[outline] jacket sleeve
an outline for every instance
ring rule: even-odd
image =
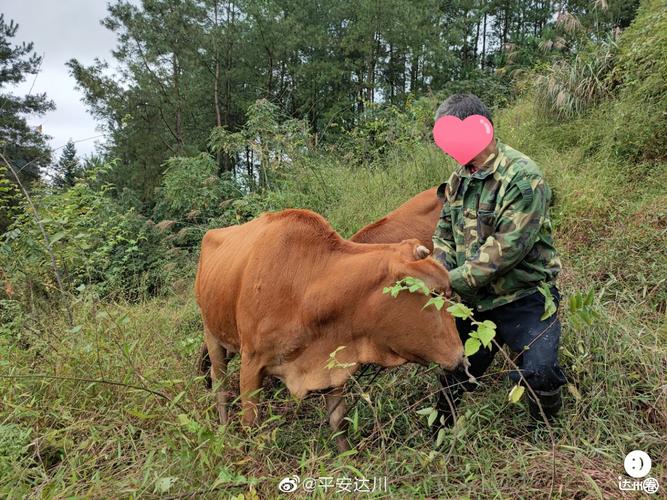
[[[453,233],[451,210],[446,200],[445,191],[446,182],[438,190],[438,197],[445,199],[435,231],[432,238],[434,251],[433,256],[437,261],[444,265],[447,270],[453,270],[456,266],[456,248]]]
[[[476,290],[485,286],[517,265],[529,252],[537,239],[549,202],[549,193],[543,179],[538,176],[523,176],[511,182],[495,220],[494,231],[483,243],[477,255],[450,272],[452,288],[463,297],[474,295]]]
[[[456,255],[455,244],[453,236],[451,212],[448,206],[443,206],[442,212],[432,239],[434,248],[433,257],[439,262],[444,265],[446,269],[450,271],[456,267]]]

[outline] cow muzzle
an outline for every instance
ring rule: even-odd
[[[440,366],[446,371],[458,374],[463,376],[462,378],[467,377],[470,383],[476,383],[476,379],[469,371],[471,364],[468,358],[464,354],[459,363],[452,369],[446,366],[442,365]]]

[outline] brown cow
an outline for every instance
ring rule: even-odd
[[[450,293],[448,272],[432,258],[422,258],[429,253],[416,239],[394,244],[360,244],[342,239],[321,216],[306,210],[286,210],[264,215],[243,225],[208,231],[204,237],[195,287],[204,325],[205,340],[211,362],[213,382],[224,378],[229,353],[241,353],[240,388],[244,423],[253,424],[257,417],[257,393],[266,374],[279,377],[296,397],[301,398],[311,391],[331,389],[326,398],[332,430],[340,430],[345,411],[342,401],[342,387],[363,363],[372,363],[387,367],[410,362],[436,362],[446,369],[456,369],[464,362],[463,349],[452,315],[431,307],[423,309],[427,298],[420,294],[401,293],[395,300],[381,289],[408,275],[421,279],[432,289]],[[216,395],[219,416],[222,423],[227,421],[225,391],[220,386]],[[326,365],[335,351],[337,365],[330,369]],[[338,440],[338,447],[345,450],[347,441],[342,435]]]
[[[350,240],[359,243],[398,243],[409,238],[416,238],[432,252],[433,248],[432,237],[442,208],[445,183],[438,188],[432,188],[418,194],[384,217],[362,228],[353,235]],[[206,377],[206,386],[211,388],[210,369],[210,361],[206,345],[202,344],[198,360],[198,371]]]
[[[440,189],[434,187],[418,194],[381,219],[362,228],[349,239],[359,243],[393,243],[402,241],[409,238],[416,238],[431,251],[433,250],[432,238],[443,204],[441,196],[442,186]]]

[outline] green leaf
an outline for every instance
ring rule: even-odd
[[[574,295],[571,295],[568,300],[569,308],[570,312],[574,312],[576,309],[576,300]]]
[[[468,307],[461,303],[457,303],[447,308],[447,310],[452,316],[463,319],[468,319],[472,317],[473,311]]]
[[[419,410],[418,409],[416,413],[420,415],[429,415],[436,410],[432,407],[427,407]]]
[[[154,488],[155,493],[164,493],[168,492],[178,479],[177,477],[163,477],[159,478],[155,481]]]
[[[440,296],[435,296],[437,297],[431,297],[427,302],[423,308],[424,309],[431,305],[434,305],[439,312],[442,308],[443,308],[445,303],[445,299],[444,298]]]
[[[436,419],[438,415],[438,411],[433,408],[432,409],[433,411],[429,414],[428,418],[427,423],[429,427],[432,426]]]
[[[402,283],[408,287],[408,291],[411,293],[420,292],[426,295],[430,294],[430,290],[423,280],[409,276],[407,276],[402,280],[398,283]]]
[[[553,296],[550,289],[550,284],[544,283],[537,289],[545,298],[544,311],[540,318],[541,321],[543,321],[551,316],[556,313],[557,309],[554,300]]]
[[[588,306],[592,306],[593,305],[594,297],[594,290],[590,289],[588,293],[586,295],[583,301],[584,305]]]
[[[478,352],[481,345],[480,341],[475,338],[470,338],[466,340],[464,347],[464,352],[466,356],[471,356]]]
[[[143,420],[146,420],[151,419],[156,417],[156,415],[147,414],[139,410],[130,408],[126,408],[125,411],[129,414]]]
[[[178,417],[179,424],[188,431],[195,434],[202,430],[202,426],[198,422],[194,420],[189,416],[185,414],[179,414]]]
[[[68,330],[68,333],[74,334],[80,332],[82,328],[82,326],[80,325],[76,325]]]
[[[526,388],[518,384],[513,387],[509,393],[508,398],[510,402],[514,403],[518,403],[522,396],[523,396],[525,389]]]
[[[354,448],[350,448],[352,449],[343,452],[337,455],[337,458],[344,458],[350,456],[356,455],[358,452],[359,451]]]
[[[477,337],[481,342],[484,347],[490,348],[491,343],[493,338],[495,337],[496,331],[496,324],[488,320],[486,320],[478,325],[477,332]]]
[[[61,231],[57,233],[50,238],[50,243],[52,244],[58,241],[67,235],[66,234],[64,231],[63,231]]]
[[[567,384],[567,388],[570,393],[572,394],[574,398],[578,401],[582,399],[582,397],[580,393],[576,387],[572,384]]]
[[[575,293],[569,297],[569,310],[571,319],[576,328],[580,328],[586,325],[591,326],[599,316],[594,307],[594,295],[593,290],[590,290],[587,294]]]
[[[99,311],[96,315],[96,320],[109,319],[110,317],[110,315],[105,311]]]
[[[438,447],[441,445],[444,440],[445,436],[445,430],[446,429],[442,428],[438,430],[435,446]]]

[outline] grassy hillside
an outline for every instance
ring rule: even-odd
[[[260,429],[247,433],[235,421],[224,430],[215,425],[214,401],[195,377],[194,364],[202,327],[187,280],[176,293],[137,304],[82,302],[74,304],[76,331],[70,333],[62,316],[42,316],[35,331],[22,336],[28,346],[4,343],[0,459],[2,491],[18,496],[31,490],[40,494],[105,496],[156,493],[182,494],[223,488],[227,492],[273,494],[279,479],[293,473],[303,476],[388,476],[391,493],[440,496],[541,495],[550,487],[554,455],[546,431],[527,432],[525,408],[507,403],[503,363],[496,363],[480,391],[468,397],[463,407],[465,418],[438,449],[434,448],[424,419],[415,411],[430,405],[437,379],[424,368],[410,366],[385,373],[370,386],[365,379],[350,385],[357,454],[341,458],[330,441],[321,397],[315,396],[300,404],[291,401],[283,388],[265,388],[263,413],[268,418]],[[565,307],[560,311],[564,322],[562,362],[572,383],[562,421],[556,429],[555,492],[558,496],[591,495],[600,497],[615,494],[625,452],[637,448],[647,451],[660,469],[658,457],[665,457],[664,351],[665,261],[658,257],[665,247],[665,165],[632,165],[633,181],[628,181],[628,166],[583,154],[580,147],[569,147],[561,125],[541,125],[527,100],[501,113],[497,121],[498,136],[537,159],[556,192],[555,216],[559,246],[564,254],[563,292],[566,297],[594,289],[596,319],[592,325],[578,324]],[[345,235],[394,207],[408,196],[443,180],[451,167],[441,153],[426,145],[400,157],[388,158],[386,169],[356,169],[334,164],[298,179],[299,190],[279,192],[270,203],[309,206],[323,212]],[[112,385],[91,380],[113,381],[128,385]],[[51,374],[54,378],[41,378],[30,374]]]
[[[351,436],[356,452],[338,457],[325,419],[324,398],[315,395],[298,404],[278,385],[266,384],[262,399],[263,424],[252,432],[240,427],[236,402],[229,427],[218,428],[213,398],[194,371],[203,331],[192,293],[195,255],[179,252],[161,271],[174,273],[161,297],[139,300],[99,300],[81,291],[71,303],[75,327],[71,329],[58,303],[41,304],[37,286],[31,309],[5,298],[0,333],[0,492],[3,496],[192,496],[244,495],[248,498],[275,496],[280,478],[295,474],[305,477],[388,477],[389,493],[401,496],[464,497],[584,497],[605,498],[618,496],[618,476],[623,473],[623,457],[632,449],[644,449],[653,459],[652,477],[665,478],[667,411],[665,390],[667,279],[667,155],[644,133],[641,116],[632,116],[636,79],[629,79],[610,100],[569,121],[551,121],[529,93],[494,118],[498,137],[538,161],[555,193],[554,218],[564,269],[559,282],[565,299],[559,312],[564,325],[561,361],[569,379],[562,419],[553,429],[554,447],[546,429],[528,430],[526,405],[507,402],[506,365],[498,359],[478,391],[465,397],[462,419],[437,448],[431,439],[426,420],[417,410],[430,406],[438,386],[434,372],[414,365],[386,371],[369,385],[369,376],[349,384]],[[391,210],[413,194],[444,181],[453,166],[439,150],[423,141],[391,148],[380,161],[357,167],[335,152],[300,161],[278,187],[263,197],[249,196],[236,201],[232,213],[241,219],[263,210],[295,206],[311,208],[323,214],[345,236]],[[631,49],[649,26],[660,36],[665,17],[655,2],[647,2],[620,49],[621,64],[628,66]],[[609,144],[623,145],[615,127],[624,112],[628,138],[641,148],[612,148]],[[592,305],[583,308],[569,305],[589,292],[593,293]],[[238,363],[232,363],[230,381],[238,384]],[[204,227],[192,227],[195,240]],[[114,255],[99,254],[100,264]]]

